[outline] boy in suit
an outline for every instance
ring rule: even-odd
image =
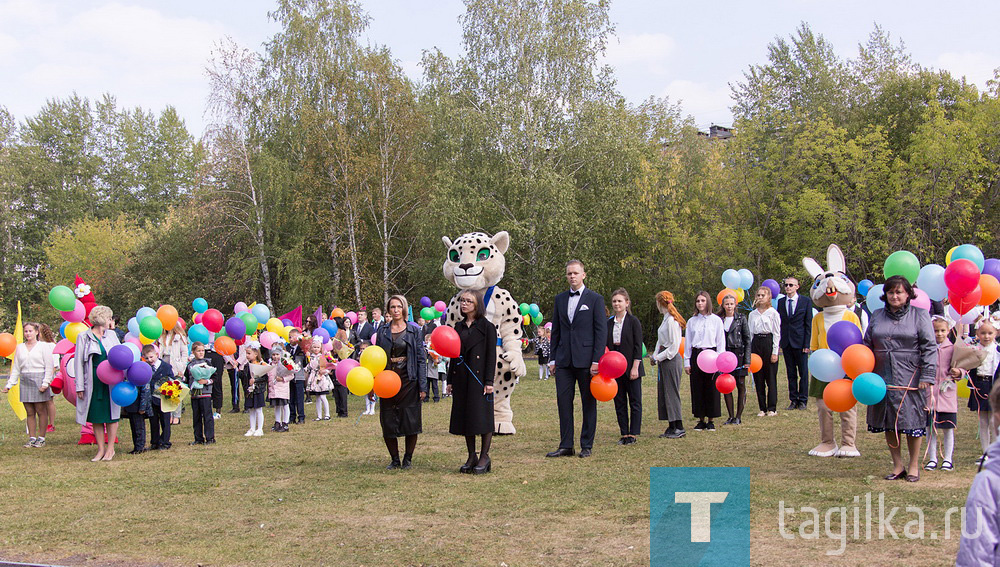
[[[808,297],[796,294],[800,284],[795,277],[785,277],[783,284],[785,296],[779,299],[777,307],[781,323],[779,344],[785,361],[789,390],[790,403],[786,410],[807,409],[809,376],[808,367],[808,356],[811,337],[812,316],[812,303]]]
[[[171,435],[170,413],[162,412],[159,390],[160,386],[165,382],[173,379],[172,366],[161,361],[153,345],[145,345],[141,352],[144,361],[152,367],[153,374],[149,384],[151,392],[150,439],[151,443],[150,450],[165,450],[171,447],[170,439]]]
[[[590,390],[590,380],[598,371],[598,360],[604,351],[607,329],[607,313],[603,296],[585,287],[583,281],[586,276],[583,264],[578,260],[570,260],[566,267],[566,275],[570,289],[559,294],[555,300],[555,311],[552,319],[550,368],[555,371],[560,431],[560,443],[558,449],[549,453],[547,457],[572,456],[574,452],[574,425],[573,406],[576,386],[580,390],[583,413],[579,458],[590,457],[596,428],[597,404]]]

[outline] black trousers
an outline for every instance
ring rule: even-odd
[[[215,436],[212,398],[208,397],[191,399],[192,417],[194,432],[194,441],[202,443],[209,441],[214,441]]]
[[[170,422],[171,414],[162,412],[161,405],[154,401],[151,405],[152,414],[150,418],[150,439],[152,447],[169,448],[171,445],[170,439],[171,435],[171,424]]]
[[[574,412],[575,390],[579,387],[583,414],[580,443],[582,449],[592,449],[596,429],[597,411],[597,402],[591,393],[590,388],[591,375],[590,368],[556,368],[556,385],[557,401],[560,429],[560,440],[559,449],[574,449]]]
[[[289,422],[292,423],[305,420],[304,406],[305,380],[294,380],[290,383],[289,400],[290,413]]]
[[[245,391],[241,392],[241,386],[239,377],[237,373],[236,369],[227,369],[229,376],[232,395],[232,409],[239,410],[240,404],[240,398],[245,399]],[[240,393],[244,393],[243,397]]]
[[[147,416],[142,414],[129,412],[128,417],[130,426],[133,445],[133,450],[144,450],[146,446],[146,422]]]
[[[806,404],[808,400],[809,381],[808,362],[808,354],[804,353],[802,349],[793,348],[789,347],[782,350],[786,368],[789,391],[789,398],[791,402]]]
[[[347,387],[342,385],[336,380],[334,382],[333,396],[335,404],[335,412],[338,417],[344,417],[348,416],[348,397],[349,391]]]
[[[777,397],[776,379],[778,366],[777,362],[771,363],[774,335],[770,333],[765,333],[752,336],[751,351],[759,356],[763,363],[760,371],[753,375],[759,408],[762,412],[776,411]]]
[[[213,390],[211,396],[211,404],[216,412],[220,412],[223,406],[224,388],[221,382],[221,375],[220,379],[213,383]]]
[[[695,418],[706,418],[710,420],[721,415],[721,403],[720,394],[715,385],[715,375],[711,373],[706,373],[699,368],[697,362],[698,355],[703,349],[692,348],[690,375],[690,385],[692,401],[692,411]]]
[[[640,435],[642,411],[642,402],[641,377],[634,380],[629,379],[627,370],[624,376],[617,379],[618,389],[614,401],[617,419],[622,436],[631,435],[636,436]]]
[[[427,377],[428,385],[428,389],[432,392],[432,396],[434,401],[440,401],[440,393],[438,380],[436,372],[433,377]]]

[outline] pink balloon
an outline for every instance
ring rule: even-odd
[[[370,338],[369,341],[371,344],[375,344],[376,342],[377,337],[377,333],[373,333]]]
[[[930,311],[931,307],[931,301],[927,293],[920,289],[915,289],[916,298],[911,301],[911,305]]]
[[[75,378],[70,373],[69,369],[73,367],[72,362],[75,356],[73,353],[60,356],[61,375],[64,383],[62,393],[65,399],[75,406],[77,402],[77,397],[75,385]]]
[[[738,359],[735,353],[726,351],[717,355],[716,361],[716,365],[718,372],[725,373],[729,373],[736,369],[738,363]],[[700,366],[700,359],[699,364]]]
[[[116,385],[124,380],[124,374],[123,372],[112,367],[108,361],[104,360],[97,366],[97,376],[100,381],[110,386]]]
[[[126,334],[125,341],[133,344],[137,346],[141,349],[143,346],[141,340],[133,335],[129,334]]]
[[[251,311],[245,302],[240,301],[235,305],[234,310],[234,314],[238,314],[242,312]]]
[[[347,376],[351,369],[361,366],[359,362],[352,359],[346,359],[348,360],[338,361],[336,369],[336,376],[337,380],[341,385],[346,387]]]
[[[351,311],[352,312],[347,312],[345,315],[347,319],[351,321],[351,325],[353,326],[357,324],[358,318],[357,314],[355,312]]]
[[[696,362],[698,366],[703,372],[710,373],[714,373],[718,371],[717,363],[717,359],[719,355],[717,352],[710,350],[704,350],[699,354]]]
[[[196,324],[200,324],[202,320],[202,313],[196,313],[194,316],[194,323]]]
[[[434,305],[435,310],[442,313],[446,312],[447,306],[444,302],[439,300]]]
[[[279,338],[277,334],[270,331],[266,331],[260,334],[259,339],[260,344],[265,348],[269,349],[273,347],[274,343]]]
[[[73,311],[60,312],[60,313],[64,320],[73,323],[82,322],[86,316],[86,309],[83,303],[78,298]]]
[[[323,344],[321,348],[322,352],[330,352],[333,350],[333,346],[332,342],[328,342]]]
[[[75,344],[67,339],[61,339],[56,345],[54,350],[54,354],[61,355],[74,352],[75,350]]]

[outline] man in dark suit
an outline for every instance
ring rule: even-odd
[[[790,404],[786,410],[807,409],[809,375],[808,368],[808,357],[811,337],[812,313],[812,306],[810,298],[796,294],[800,284],[795,277],[785,277],[783,284],[785,295],[778,300],[777,308],[781,323],[781,335],[779,344],[784,357],[789,388]]]
[[[566,267],[566,276],[571,290],[560,293],[555,299],[555,309],[552,317],[550,370],[554,368],[556,380],[557,400],[560,428],[560,443],[558,449],[545,455],[549,457],[572,456],[574,452],[574,422],[573,407],[576,387],[580,390],[583,415],[580,458],[590,456],[596,429],[597,403],[590,390],[591,377],[598,373],[598,361],[605,348],[607,328],[607,314],[603,297],[584,286],[585,273],[583,264],[578,260],[571,260]]]
[[[371,324],[373,328],[373,332],[377,332],[378,330],[385,322],[382,317],[382,310],[377,307],[372,310],[372,319]]]
[[[361,310],[358,314],[358,322],[354,329],[360,341],[366,343],[370,344],[370,339],[375,332],[375,328],[367,319],[367,312]],[[360,353],[361,347],[360,343],[355,343],[355,347]]]

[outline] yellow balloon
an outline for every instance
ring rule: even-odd
[[[71,323],[67,325],[64,331],[66,337],[70,342],[75,343],[80,333],[86,332],[88,328],[85,323],[77,322],[75,323]]]
[[[745,291],[741,288],[736,290],[737,296],[737,300],[738,302],[742,302],[744,300],[745,296]]]
[[[270,318],[266,323],[266,329],[269,331],[279,335],[280,337],[282,334],[284,329],[284,325],[279,319],[275,318]]]
[[[947,252],[946,257],[946,266],[950,264],[952,260],[952,256],[953,252],[957,249],[957,246],[954,246]]]
[[[968,378],[960,380],[956,383],[957,387],[957,396],[964,399],[968,399],[971,394],[971,390],[968,384]]]
[[[370,370],[362,366],[358,366],[351,370],[348,374],[346,380],[347,386],[350,392],[359,396],[363,396],[371,392],[374,386],[374,377]],[[369,347],[365,352],[370,349],[375,347]]]
[[[151,344],[157,339],[150,339],[140,334],[140,335],[139,339],[142,345],[146,345]]]
[[[289,337],[291,331],[294,327],[290,326],[286,326],[282,328],[281,334],[279,335],[287,341],[290,340]]]
[[[22,421],[26,419],[26,410],[19,398],[19,384],[15,384],[7,393],[7,399],[18,419]]]
[[[365,349],[362,353],[360,359],[361,367],[365,368],[373,375],[379,373],[385,369],[387,362],[387,356],[385,350],[377,345],[373,345]]]

